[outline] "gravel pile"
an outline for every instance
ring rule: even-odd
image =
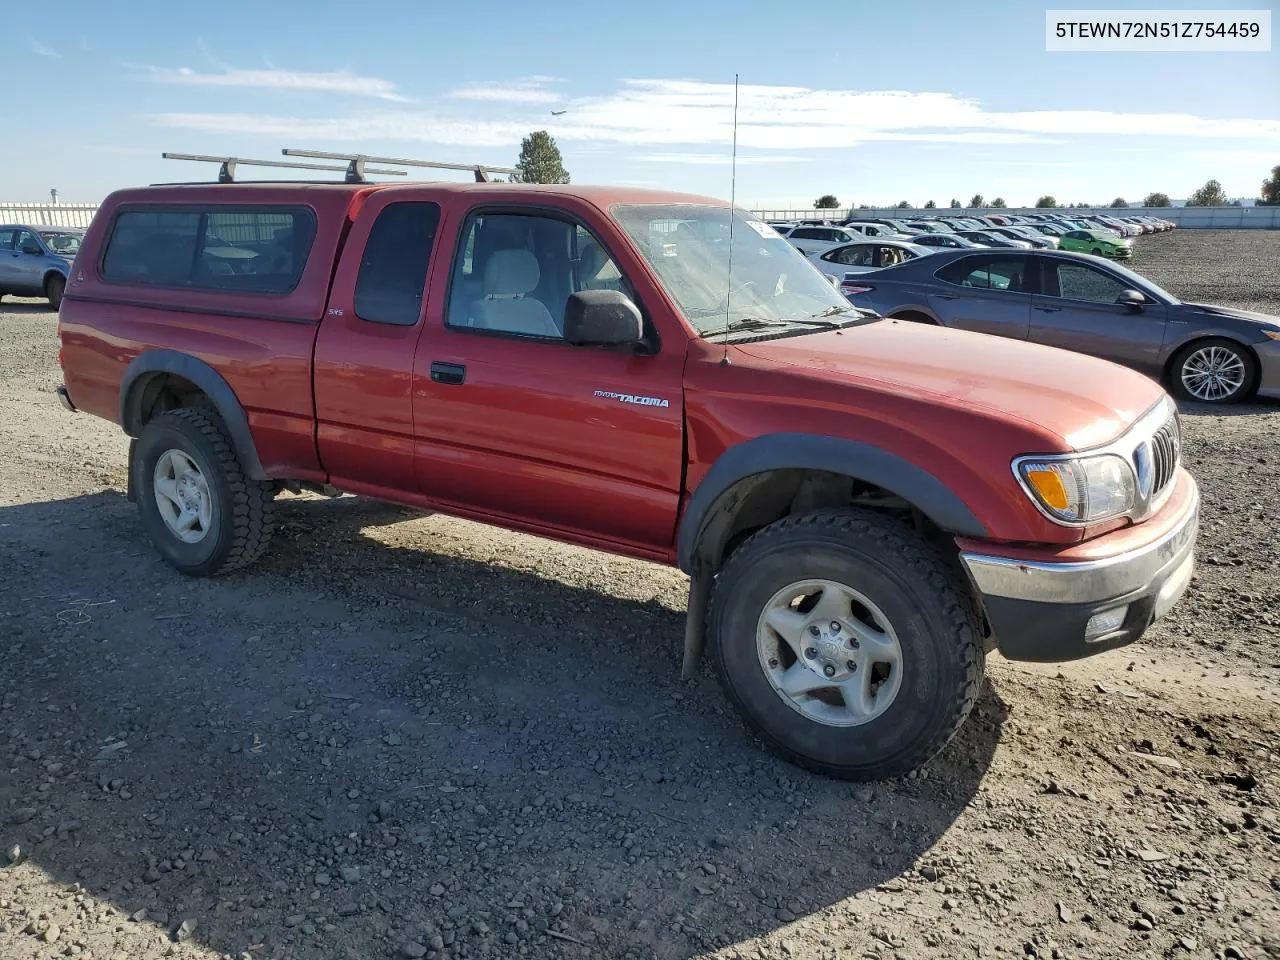
[[[1248,957],[1280,956],[1280,526],[1271,493],[1280,485],[1280,405],[1186,414],[1187,456],[1206,496],[1200,572],[1189,598],[1140,645],[1071,665],[1012,665],[993,657],[988,688],[958,740],[918,778],[854,787],[809,775],[772,758],[742,730],[708,674],[684,684],[677,675],[686,582],[677,572],[436,516],[423,517],[355,499],[284,498],[281,535],[260,567],[216,582],[184,580],[157,560],[123,494],[125,442],[116,427],[59,410],[53,316],[35,305],[4,303],[0,320],[0,956],[19,958],[535,958]],[[1185,298],[1274,305],[1280,236],[1183,233],[1140,239],[1134,266]],[[1227,247],[1241,251],[1229,280],[1201,280],[1201,266]]]

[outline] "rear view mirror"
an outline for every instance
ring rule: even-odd
[[[1146,299],[1144,295],[1138,291],[1130,289],[1122,292],[1116,297],[1116,303],[1136,312],[1142,310],[1146,304]]]
[[[576,345],[615,346],[638,343],[643,339],[643,323],[639,308],[625,295],[615,290],[583,290],[570,296],[566,304],[564,319],[564,335],[566,342]]]

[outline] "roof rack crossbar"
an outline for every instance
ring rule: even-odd
[[[347,167],[330,164],[319,164],[272,160],[261,160],[235,157],[162,152],[162,158],[187,161],[210,162],[220,164],[218,183],[233,183],[237,165],[279,168],[329,171],[339,172],[346,171]],[[408,176],[405,170],[379,169],[364,170],[368,175],[391,176]]]
[[[489,182],[488,174],[517,174],[516,168],[501,167],[477,164],[466,164],[399,158],[286,148],[281,151],[283,155],[316,159],[339,160],[348,162],[347,173],[347,182],[362,182],[365,174],[375,172],[364,167],[367,162],[387,165],[456,170],[473,172],[476,182]]]

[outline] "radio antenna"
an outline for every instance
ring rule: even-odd
[[[734,247],[734,214],[736,202],[736,155],[738,112],[739,76],[735,72],[734,85],[734,99],[731,168],[731,187],[729,211],[729,242],[725,321],[725,334],[722,340],[723,349],[721,365],[729,364],[728,351],[728,329],[730,322],[730,303],[733,289],[732,282],[732,274]]]

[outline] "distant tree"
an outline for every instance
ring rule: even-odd
[[[1261,199],[1257,205],[1264,206],[1280,206],[1280,164],[1272,168],[1270,177],[1262,182],[1261,193]]]
[[[863,203],[858,205],[858,209],[865,210],[873,209],[871,205]]]
[[[1151,192],[1143,200],[1143,207],[1171,207],[1172,203],[1168,195],[1160,192]]]
[[[970,208],[982,208],[986,206],[985,199],[981,193],[976,193],[970,200],[968,206]]]
[[[816,199],[813,205],[815,209],[837,209],[840,205],[839,201],[834,194],[825,194]]]
[[[1238,207],[1243,206],[1242,200],[1236,199],[1226,204],[1227,206]]]
[[[1129,207],[1129,203],[1122,197],[1117,197],[1111,202],[1110,207],[1113,209],[1123,209]]]
[[[1193,193],[1186,203],[1187,206],[1206,207],[1227,205],[1227,199],[1219,181],[1211,179]]]
[[[928,200],[924,205],[924,209],[936,209],[936,203],[932,200]]]
[[[1054,208],[1058,206],[1056,199],[1051,195],[1046,195],[1039,198],[1035,203],[1035,207],[1043,209]]]
[[[1007,204],[1003,197],[996,197],[991,201],[989,205],[991,208],[1000,209],[1006,208]]]
[[[911,205],[909,201],[904,200],[899,202],[896,206],[899,209],[912,209]]]
[[[962,205],[958,200],[953,198],[950,202],[949,206],[953,209],[960,209]]]
[[[563,165],[563,159],[554,139],[544,129],[532,133],[522,140],[521,151],[516,165],[517,173],[511,178],[515,182],[546,184],[566,184],[570,182],[570,177]]]

